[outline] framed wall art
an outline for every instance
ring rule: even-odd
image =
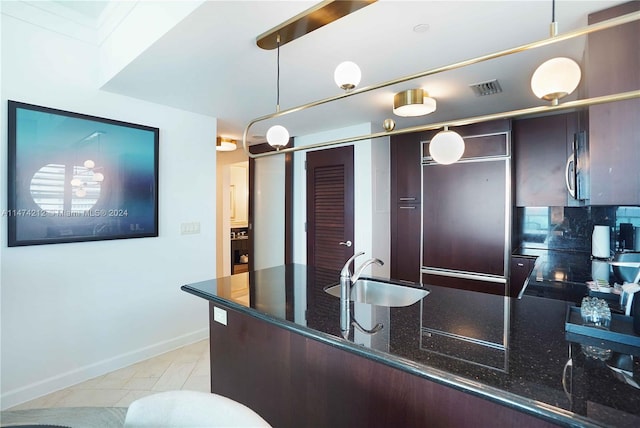
[[[8,203],[5,215],[8,219],[8,243],[10,247],[31,245],[148,237],[158,237],[158,163],[159,129],[155,128],[13,101],[8,101]]]

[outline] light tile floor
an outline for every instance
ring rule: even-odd
[[[159,392],[170,390],[190,390],[210,392],[209,341],[204,340],[169,352],[87,381],[16,406],[7,410],[20,410],[42,408],[67,407],[127,407],[136,399]]]

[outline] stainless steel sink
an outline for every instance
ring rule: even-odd
[[[350,300],[379,306],[394,307],[400,307],[412,305],[428,295],[429,291],[425,289],[401,285],[368,278],[362,278],[357,280],[351,289]],[[339,298],[340,296],[340,284],[325,287],[324,291]]]

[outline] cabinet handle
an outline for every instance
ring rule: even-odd
[[[565,183],[568,191],[571,196],[575,199],[577,199],[576,186],[575,168],[576,166],[574,160],[574,154],[572,154],[567,160],[565,168]]]
[[[339,245],[344,245],[342,246],[350,247],[352,246],[352,242],[349,240],[345,242],[340,242]]]
[[[572,403],[572,395],[570,391],[568,389],[566,380],[568,369],[572,368],[573,366],[573,362],[571,357],[570,357],[564,366],[562,376],[562,383],[563,389],[570,403]]]
[[[517,266],[522,267],[524,267],[524,264],[522,263],[517,263]]]
[[[416,207],[414,206],[399,206],[400,209],[416,209]]]
[[[416,198],[414,197],[400,197],[399,200],[402,201],[416,201]]]

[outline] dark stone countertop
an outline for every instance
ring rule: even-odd
[[[517,248],[511,255],[516,256],[532,257],[536,259],[535,265],[531,273],[525,294],[554,299],[564,300],[578,305],[582,298],[588,294],[589,290],[586,281],[591,281],[591,256],[588,252],[565,249],[549,249],[542,245],[526,244]]]
[[[184,285],[184,291],[315,339],[408,372],[543,418],[565,426],[640,426],[640,389],[632,386],[632,382],[640,383],[640,351],[630,357],[614,352],[607,362],[584,356],[580,343],[565,340],[565,321],[569,302],[526,295],[520,300],[501,296],[423,284],[431,293],[418,303],[403,308],[387,308],[358,303],[352,304],[354,317],[367,329],[379,321],[384,324],[384,329],[372,337],[352,332],[349,342],[341,338],[339,328],[339,299],[322,291],[325,286],[337,283],[338,272],[293,264]],[[630,382],[609,367],[631,361],[631,367],[626,367],[633,375]],[[633,349],[640,349],[640,337],[636,337],[638,346]]]

